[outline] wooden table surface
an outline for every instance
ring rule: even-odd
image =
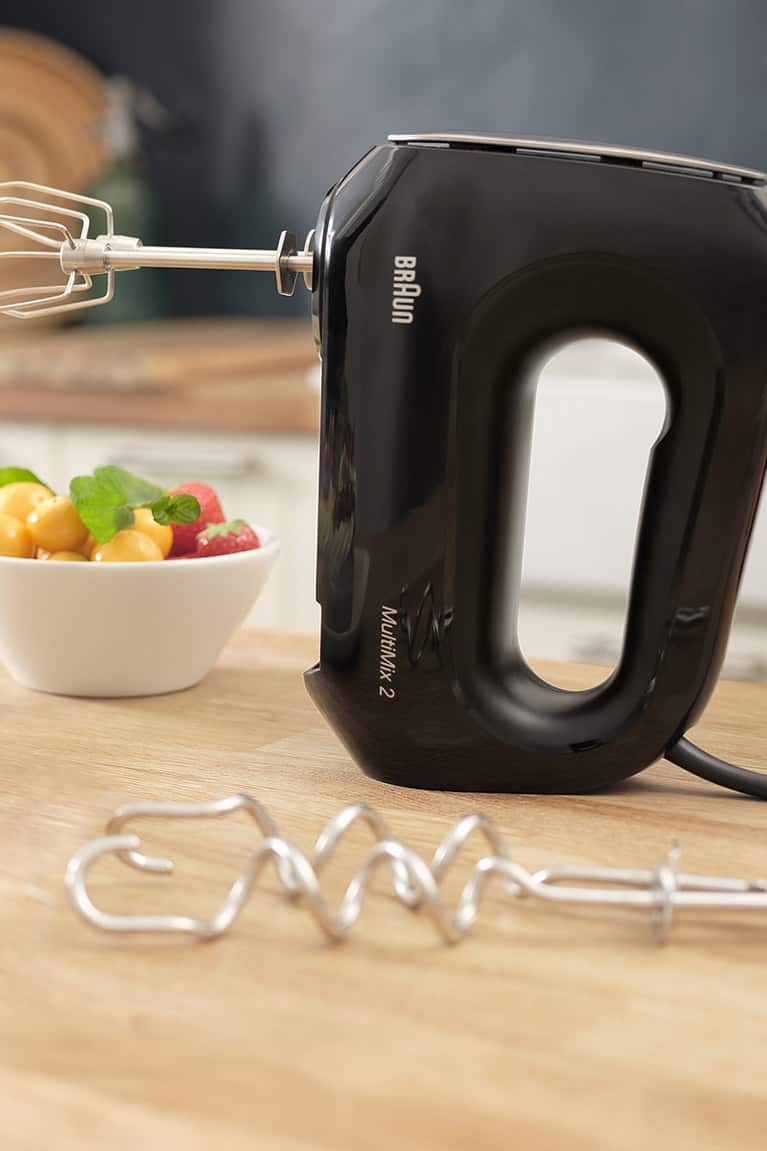
[[[48,423],[121,425],[228,431],[247,431],[315,436],[319,426],[319,391],[309,383],[309,373],[318,366],[309,320],[218,318],[58,329],[23,325],[0,317],[0,420],[42,420]]]
[[[63,888],[63,873],[69,853],[101,832],[113,807],[130,800],[212,800],[243,789],[267,803],[285,834],[306,849],[338,806],[363,799],[382,809],[399,835],[423,852],[432,850],[453,820],[469,809],[485,810],[512,838],[518,860],[531,867],[562,860],[651,866],[679,834],[688,870],[757,875],[767,870],[767,806],[723,792],[664,764],[604,795],[572,798],[434,794],[387,787],[364,778],[312,708],[299,674],[314,659],[314,640],[252,634],[240,636],[202,687],[184,694],[144,701],[77,701],[32,694],[0,678],[3,723],[0,822],[0,1145],[4,1151],[200,1149],[479,1148],[740,1151],[765,1146],[767,1126],[767,916],[682,918],[665,949],[655,946],[645,917],[505,904],[498,891],[489,892],[476,933],[453,948],[439,943],[429,922],[404,910],[386,895],[383,875],[351,940],[328,945],[309,916],[284,898],[270,873],[229,936],[209,944],[182,937],[116,937],[99,933],[75,917]],[[144,840],[178,860],[174,878],[143,876],[109,860],[93,871],[95,899],[107,909],[212,913],[260,835],[242,815],[227,821],[143,825]],[[712,750],[751,765],[765,764],[767,687],[723,684],[698,734]],[[328,869],[328,887],[338,893],[370,843],[361,828]],[[455,891],[471,865],[468,858],[447,886]],[[584,684],[588,671],[572,668],[572,685]]]

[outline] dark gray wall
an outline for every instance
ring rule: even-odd
[[[61,0],[0,1],[0,22],[38,29],[72,44],[106,70],[132,73],[195,127],[174,143],[148,140],[150,165],[165,210],[168,240],[261,245],[271,243],[279,227],[309,228],[325,189],[372,143],[394,130],[466,130],[578,137],[692,153],[756,167],[767,167],[767,2],[763,0],[326,0]],[[173,282],[178,310],[284,310],[265,277],[181,276]]]
[[[224,185],[231,191],[231,172],[225,167],[247,116],[257,115],[263,124],[276,196],[308,224],[317,197],[370,143],[394,130],[465,130],[570,136],[696,153],[756,166],[767,162],[767,4],[762,0],[390,0],[282,0],[273,4],[239,0],[219,0],[214,34],[219,82],[233,119],[225,130]]]

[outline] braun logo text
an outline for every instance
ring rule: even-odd
[[[391,320],[395,324],[412,324],[414,317],[414,300],[421,295],[421,286],[415,282],[417,257],[413,256],[394,256],[392,308]]]

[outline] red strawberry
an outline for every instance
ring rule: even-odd
[[[184,493],[195,497],[200,503],[201,513],[199,519],[191,524],[172,524],[173,541],[170,556],[184,555],[195,552],[197,535],[210,524],[222,523],[225,519],[224,513],[217,495],[208,484],[193,482],[181,485],[168,494],[173,495]]]
[[[260,541],[256,533],[245,521],[239,519],[210,525],[197,536],[197,557],[221,556],[255,549],[260,546]]]

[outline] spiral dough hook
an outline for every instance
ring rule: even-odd
[[[281,835],[268,810],[250,795],[237,794],[215,802],[191,804],[170,802],[138,803],[119,808],[108,822],[106,836],[86,844],[68,862],[65,883],[75,910],[90,924],[109,933],[183,933],[210,940],[227,932],[245,907],[264,869],[272,865],[287,895],[306,909],[330,940],[343,940],[360,917],[374,873],[382,869],[388,872],[393,895],[409,909],[425,915],[445,942],[453,944],[469,933],[478,918],[486,885],[497,876],[504,894],[512,900],[528,898],[542,903],[588,905],[641,910],[650,915],[658,943],[666,940],[676,910],[767,911],[767,881],[690,874],[680,871],[680,849],[675,842],[667,859],[654,868],[616,868],[559,864],[531,872],[512,859],[505,839],[489,818],[477,813],[465,815],[451,827],[429,862],[394,836],[382,814],[362,803],[345,807],[331,819],[307,855]],[[103,912],[95,905],[88,891],[88,870],[102,856],[115,855],[128,866],[159,875],[173,871],[173,861],[144,854],[139,835],[124,832],[126,825],[142,818],[192,819],[221,817],[242,810],[252,817],[262,837],[216,913],[206,920],[182,915],[123,915]],[[372,847],[351,880],[334,912],[321,889],[321,872],[349,831],[357,822],[367,826],[375,839]],[[478,860],[451,910],[441,892],[441,883],[469,839],[481,835],[491,852]]]

